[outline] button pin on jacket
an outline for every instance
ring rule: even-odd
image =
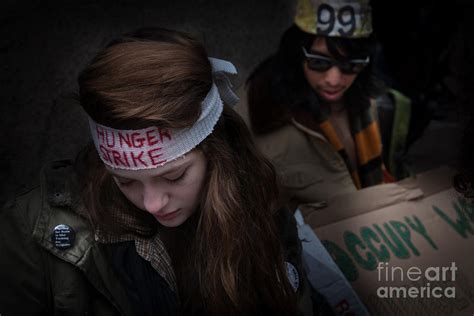
[[[69,226],[64,224],[60,224],[60,225],[55,226],[51,235],[51,239],[53,244],[57,249],[64,250],[69,248],[73,246],[75,239],[75,233],[73,229]]]
[[[300,281],[299,276],[299,274],[297,270],[294,266],[294,265],[288,262],[285,262],[286,266],[288,279],[293,288],[295,292],[298,290]]]

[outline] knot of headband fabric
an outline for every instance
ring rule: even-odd
[[[101,159],[107,166],[116,169],[138,170],[155,168],[161,166],[182,156],[193,149],[207,137],[211,134],[223,110],[223,101],[230,106],[235,105],[239,99],[233,91],[232,86],[227,74],[237,75],[237,70],[231,62],[214,58],[209,58],[212,67],[213,77],[213,85],[202,103],[202,109],[200,117],[191,128],[177,129],[161,128],[157,126],[151,126],[147,128],[135,130],[121,130],[108,127],[97,123],[89,116],[89,125],[93,141]]]

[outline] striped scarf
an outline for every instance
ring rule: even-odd
[[[384,167],[382,157],[382,143],[378,125],[372,114],[371,109],[367,108],[359,113],[349,113],[349,119],[351,132],[354,142],[358,162],[356,168],[354,168],[344,147],[333,125],[329,120],[329,113],[322,113],[315,122],[311,114],[299,112],[295,114],[295,119],[311,128],[323,133],[331,145],[339,154],[343,159],[357,189],[388,182],[394,182],[393,178]]]

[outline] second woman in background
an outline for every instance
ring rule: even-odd
[[[367,1],[344,1],[300,0],[298,4],[294,25],[283,34],[278,51],[260,64],[249,77],[247,84],[247,94],[237,108],[252,129],[258,146],[273,163],[278,171],[284,195],[282,203],[289,203],[292,209],[303,203],[323,203],[333,196],[393,180],[384,167],[382,152],[382,142],[376,118],[374,99],[381,90],[372,75],[370,60],[374,45],[371,36],[371,11]]]

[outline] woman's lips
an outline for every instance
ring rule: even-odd
[[[325,90],[321,91],[321,96],[325,99],[331,101],[335,101],[339,99],[342,95],[343,91],[342,89],[338,90],[330,91]]]
[[[160,215],[156,214],[155,217],[160,220],[170,220],[176,217],[178,214],[180,210],[179,208],[178,210],[168,213]]]

